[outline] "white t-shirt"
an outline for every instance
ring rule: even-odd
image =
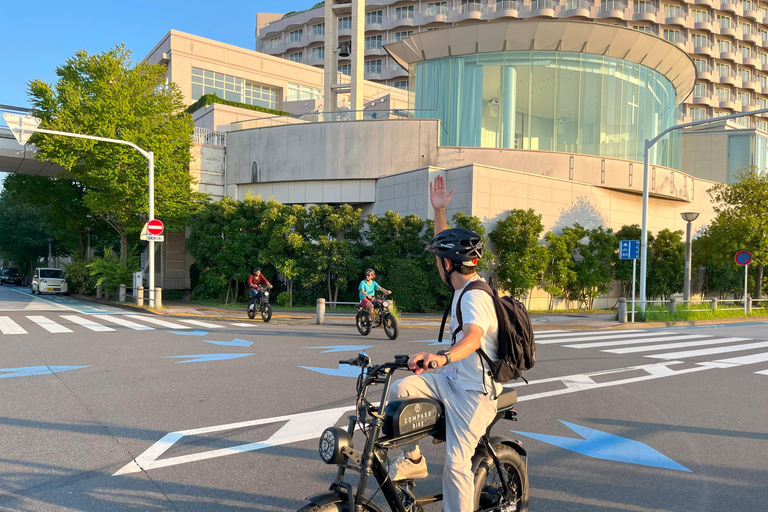
[[[463,325],[474,324],[483,329],[484,333],[481,339],[481,347],[491,360],[498,360],[498,341],[497,336],[498,324],[492,298],[484,290],[469,290],[462,298],[461,309]],[[495,382],[488,374],[489,369],[487,364],[476,351],[459,361],[455,361],[443,368],[446,375],[467,391],[477,391],[490,394],[494,397],[498,395],[502,389],[501,385]],[[451,319],[449,325],[451,334],[458,329],[458,320],[456,312],[458,299],[464,288],[455,290],[451,311]],[[456,344],[464,338],[463,330],[456,333]],[[478,276],[466,282],[483,279]]]

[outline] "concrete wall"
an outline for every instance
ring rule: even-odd
[[[211,104],[196,111],[192,114],[194,126],[220,132],[229,132],[231,123],[236,123],[258,119],[270,118],[276,116],[274,114],[220,104]]]
[[[361,180],[349,179],[347,180],[320,180],[258,183],[237,186],[237,195],[233,198],[242,200],[249,194],[267,199],[272,199],[285,204],[347,204],[358,205],[374,203],[376,199],[376,179]]]
[[[681,168],[696,177],[716,182],[727,183],[729,174],[728,163],[728,134],[724,131],[715,132],[704,131],[700,132],[687,132],[682,140]]]
[[[375,178],[432,165],[437,161],[438,120],[402,120],[352,121],[347,122],[304,124],[235,131],[228,133],[228,157],[227,184],[252,184],[252,166],[254,162],[259,166],[260,182],[329,179],[354,179]]]
[[[192,159],[190,165],[190,175],[197,181],[193,186],[193,190],[211,195],[211,199],[215,201],[222,199],[224,195],[225,164],[226,152],[224,147],[195,143],[192,148]]]
[[[185,233],[181,232],[171,232],[167,231],[164,233],[165,241],[161,243],[161,270],[161,280],[157,281],[157,285],[165,289],[190,289],[190,284],[189,267],[193,264],[194,260],[185,248]]]

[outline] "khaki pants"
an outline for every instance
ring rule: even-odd
[[[418,376],[412,375],[394,383],[390,392],[390,398],[425,397],[437,399],[443,403],[446,419],[446,460],[442,478],[443,494],[443,511],[448,512],[472,512],[474,508],[474,477],[471,471],[471,460],[478,442],[496,415],[496,401],[480,392],[466,391],[441,373],[426,373]],[[408,458],[417,459],[421,453],[417,444],[402,446],[402,451]]]

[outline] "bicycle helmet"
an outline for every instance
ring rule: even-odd
[[[374,274],[375,276],[375,270],[371,268],[370,268],[366,270],[364,274],[366,275],[370,274]]]
[[[442,231],[435,236],[425,250],[441,258],[446,258],[463,265],[472,267],[476,266],[483,253],[483,243],[480,235],[467,229],[461,228],[453,228]]]
[[[260,272],[261,270],[261,268],[257,267],[255,268],[253,268],[252,273],[255,274],[256,272]]]

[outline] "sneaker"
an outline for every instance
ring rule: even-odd
[[[425,458],[422,454],[421,462],[415,463],[403,455],[401,454],[392,461],[390,462],[388,475],[392,481],[416,479],[426,478],[428,476],[428,472]]]

